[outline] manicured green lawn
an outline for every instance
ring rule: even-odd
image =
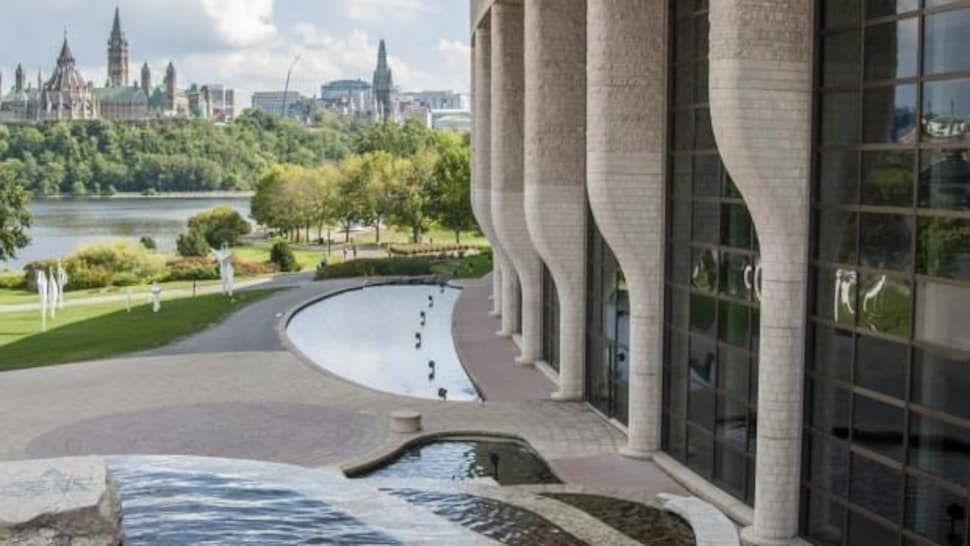
[[[196,333],[220,322],[232,313],[252,303],[276,293],[280,289],[264,289],[237,292],[232,300],[220,294],[181,298],[165,301],[163,292],[162,311],[156,315],[142,297],[128,314],[123,302],[68,307],[59,311],[55,320],[48,320],[48,332],[40,333],[39,311],[0,313],[0,372],[10,370],[97,359],[165,346],[180,338]]]
[[[122,295],[126,293],[127,288],[113,286],[103,288],[68,291],[65,295],[65,301],[103,296]],[[38,302],[38,295],[34,292],[12,289],[0,289],[0,305],[11,305],[33,303]],[[161,284],[163,291],[175,289],[187,289],[192,287],[193,281],[175,281]],[[149,294],[151,285],[137,285],[131,287],[133,295]],[[197,281],[197,288],[201,289],[205,287],[218,286],[222,282],[217,280],[208,280],[204,281]],[[241,279],[237,278],[237,282],[254,279],[259,277],[247,277]]]
[[[381,244],[411,243],[411,236],[409,232],[392,228],[384,228],[381,232]],[[435,228],[423,235],[423,242],[427,243],[433,240],[435,243],[448,244],[455,243],[455,234],[451,231]],[[490,246],[488,240],[481,234],[473,232],[463,232],[461,236],[462,245],[483,246]],[[359,245],[374,244],[376,236],[373,230],[351,235],[352,240]],[[333,236],[336,242],[343,242],[343,233],[334,231]]]
[[[270,261],[269,260],[272,243],[266,242],[261,242],[252,244],[234,247],[232,250],[234,255],[244,260],[262,262]],[[313,270],[319,263],[324,251],[313,249],[302,248],[298,245],[290,244],[301,270]],[[338,255],[334,251],[334,255],[327,260],[333,264]]]

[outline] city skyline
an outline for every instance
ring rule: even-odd
[[[0,25],[0,65],[5,90],[11,86],[16,65],[22,64],[34,83],[38,68],[47,76],[52,70],[65,30],[69,36],[81,74],[96,85],[103,85],[107,77],[106,35],[110,31],[115,7],[119,7],[129,43],[132,75],[146,61],[157,72],[172,61],[179,69],[181,80],[223,84],[237,90],[237,104],[248,104],[252,92],[283,88],[286,70],[295,55],[302,54],[290,87],[310,97],[317,93],[321,84],[332,79],[357,78],[369,79],[377,54],[379,39],[387,39],[389,60],[401,89],[452,89],[463,94],[468,92],[468,39],[454,29],[467,19],[467,5],[442,1],[378,0],[330,1],[319,7],[306,0],[204,0],[200,2],[148,0],[133,1],[89,0],[68,3],[57,0],[40,0],[29,5],[11,5]],[[179,27],[179,34],[165,30]]]

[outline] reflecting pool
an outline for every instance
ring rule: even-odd
[[[401,395],[437,400],[444,389],[447,400],[476,400],[479,396],[457,356],[452,337],[452,314],[460,289],[424,284],[419,285],[379,285],[343,293],[312,304],[295,315],[287,326],[287,334],[294,345],[317,365],[345,379],[378,390]]]

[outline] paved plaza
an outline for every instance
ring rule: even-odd
[[[279,334],[282,319],[302,302],[363,283],[360,279],[313,282],[302,276],[273,283],[291,288],[243,310],[216,327],[162,349],[122,358],[2,373],[0,384],[0,460],[85,455],[142,454],[190,455],[248,459],[312,466],[334,465],[351,468],[391,452],[413,437],[389,431],[389,412],[411,408],[424,414],[424,433],[497,433],[522,437],[538,451],[568,485],[635,490],[640,494],[684,491],[652,463],[629,460],[617,455],[626,437],[584,404],[548,401],[553,384],[535,368],[515,367],[513,341],[491,335],[500,325],[487,315],[490,280],[468,282],[456,308],[453,327],[460,356],[486,398],[485,402],[443,402],[405,398],[368,389],[333,376],[289,350]]]

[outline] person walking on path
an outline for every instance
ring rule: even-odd
[[[355,261],[357,258],[357,254],[358,254],[356,245],[352,245],[352,256]]]

